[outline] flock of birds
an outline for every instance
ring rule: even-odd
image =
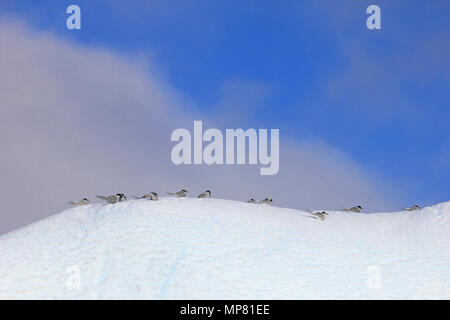
[[[315,212],[308,210],[306,211],[311,214],[315,218],[322,221],[325,220],[325,216],[329,214],[328,213],[324,211],[319,212]],[[355,206],[350,208],[344,208],[341,210],[346,211],[358,213],[361,212],[362,208],[360,205]],[[408,208],[406,207],[403,208],[403,210],[408,211],[415,211],[421,209],[421,207],[417,205],[415,205],[413,206]]]
[[[101,196],[97,195],[97,197],[111,204],[113,204],[127,200],[126,195],[122,193],[118,193],[114,195],[105,196]],[[151,192],[140,196],[133,196],[134,199],[145,199],[155,201],[159,200],[157,192]],[[324,211],[314,212],[310,210],[306,211],[311,214],[313,218],[323,221],[328,214],[328,213]],[[260,201],[253,199],[248,200],[247,203],[256,203],[269,205],[273,202],[272,198],[267,197]],[[91,202],[86,198],[84,198],[76,202],[70,201],[69,204],[77,206],[88,205]],[[175,193],[167,192],[170,195],[176,197],[186,197],[188,192],[187,190],[183,189]],[[349,208],[343,208],[342,210],[356,213],[360,213],[363,208],[359,205]],[[207,190],[196,197],[198,198],[211,198],[211,190]],[[409,211],[413,211],[421,209],[421,206],[415,205],[409,208],[403,208],[403,210]]]

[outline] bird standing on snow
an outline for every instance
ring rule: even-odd
[[[184,189],[175,193],[166,192],[170,195],[177,197],[186,197],[186,196],[188,192],[188,191]]]
[[[253,199],[248,200],[247,203],[256,203],[255,199],[251,198]]]
[[[198,197],[199,198],[211,198],[211,192],[210,190],[206,190],[203,194],[202,192]]]
[[[329,215],[324,211],[320,212],[317,212],[315,213],[309,210],[308,209],[308,213],[312,214],[314,217],[314,218],[322,221],[325,220],[325,215]]]
[[[416,205],[413,206],[409,208],[403,208],[404,210],[409,211],[413,211],[420,210],[421,208],[420,206]]]
[[[342,210],[346,211],[349,211],[357,213],[360,213],[362,209],[363,208],[359,205],[357,206],[356,206],[349,208],[345,208]]]
[[[111,204],[117,203],[117,202],[121,201],[121,195],[123,194],[115,194],[117,195],[103,196],[98,196],[97,194],[97,198],[98,198],[102,199]]]
[[[79,206],[89,204],[89,200],[87,198],[83,198],[83,199],[77,202],[70,201],[69,204]]]
[[[265,204],[271,204],[273,200],[272,199],[267,197],[268,198],[266,198],[263,200],[258,203]]]
[[[151,192],[146,194],[141,197],[134,196],[134,198],[139,199],[146,199],[155,201],[158,200],[158,196],[156,192]]]

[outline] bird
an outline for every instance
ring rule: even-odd
[[[259,201],[259,203],[264,204],[271,204],[273,200],[272,199],[267,197],[268,198],[266,198],[261,201]]]
[[[248,200],[247,203],[256,203],[255,199],[251,198],[253,199]]]
[[[321,220],[321,221],[325,220],[325,215],[329,215],[325,212],[326,211],[318,212],[315,213],[309,210],[307,212],[313,215],[315,219]]]
[[[119,202],[121,198],[121,194],[115,194],[117,195],[103,196],[98,196],[98,195],[95,197],[102,199],[111,204],[113,204]]]
[[[119,202],[126,201],[127,198],[126,197],[123,193],[119,193],[117,194],[119,197]]]
[[[159,199],[157,193],[155,192],[152,192],[148,193],[140,197],[134,196],[134,198],[139,199],[144,199],[153,200],[155,201]]]
[[[85,198],[81,199],[82,200],[76,202],[70,201],[69,200],[69,204],[79,206],[89,204],[89,200],[86,198]]]
[[[186,197],[186,195],[188,192],[188,191],[184,189],[182,190],[181,190],[175,193],[167,192],[170,196],[171,195],[177,197]]]
[[[346,211],[349,211],[357,213],[361,212],[362,208],[360,205],[355,206],[350,208],[345,208],[342,210]]]
[[[206,191],[202,193],[197,197],[200,198],[211,198],[211,192],[210,190],[206,190]]]
[[[420,207],[421,206],[415,205],[409,208],[403,208],[403,210],[410,211],[414,211],[419,210],[422,208]]]

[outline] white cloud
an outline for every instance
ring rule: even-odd
[[[286,142],[281,131],[280,173],[272,177],[259,176],[259,166],[174,166],[170,160],[170,134],[173,129],[181,127],[192,128],[193,119],[204,120],[206,127],[221,127],[221,119],[211,119],[193,110],[191,101],[169,86],[152,61],[126,58],[107,50],[81,47],[61,40],[50,34],[34,31],[17,22],[5,21],[0,24],[0,106],[0,147],[2,151],[0,166],[2,200],[0,204],[0,234],[62,210],[68,200],[76,200],[85,196],[94,199],[96,194],[108,194],[120,191],[131,194],[153,191],[162,192],[186,187],[195,195],[209,188],[215,196],[245,200],[251,197],[260,198],[271,196],[277,205],[301,208],[330,207],[358,204],[374,209],[389,206],[388,197],[378,191],[378,184],[373,177],[337,151],[325,144]],[[227,125],[234,124],[227,118]]]

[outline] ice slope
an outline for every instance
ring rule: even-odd
[[[439,298],[450,299],[450,201],[415,212],[401,212],[370,214],[331,212],[325,221],[315,220],[303,211],[217,199],[167,198],[158,201],[134,200],[111,205],[95,204],[71,209],[0,237],[0,298],[93,299],[292,299]]]

